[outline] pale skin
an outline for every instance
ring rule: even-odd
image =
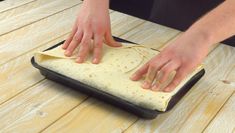
[[[154,91],[159,91],[170,92],[191,72],[200,64],[207,55],[211,47],[217,43],[234,35],[235,35],[235,0],[227,0],[205,15],[196,22],[185,32],[175,40],[170,42],[162,51],[162,52],[154,57],[133,74],[130,78],[132,81],[137,81],[145,77],[142,88],[146,89],[150,89]],[[77,62],[81,63],[85,61],[91,47],[89,44],[92,39],[94,39],[93,46],[93,58],[92,62],[95,64],[99,63],[102,57],[102,49],[103,41],[110,46],[117,47],[122,46],[112,38],[110,24],[110,20],[108,11],[109,7],[109,0],[85,0],[83,4],[73,28],[72,32],[62,47],[65,49],[65,55],[69,57],[79,44],[80,48],[78,54]],[[166,81],[169,75],[172,71],[176,71],[176,74],[171,83],[166,87],[160,90],[159,85],[165,81]],[[152,82],[155,80],[160,82]]]

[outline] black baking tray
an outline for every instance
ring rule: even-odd
[[[39,69],[40,73],[46,77],[46,78],[69,87],[96,98],[118,107],[132,113],[142,118],[149,119],[153,119],[159,114],[163,113],[172,109],[176,104],[190,89],[204,74],[205,70],[203,69],[194,75],[170,100],[167,108],[166,111],[162,112],[163,111],[153,110],[147,109],[131,103],[121,98],[97,89],[81,82],[61,74],[48,69],[41,66],[35,62],[34,57],[32,57],[31,60],[32,65],[36,68]],[[122,42],[135,43],[120,38],[114,37],[116,41]],[[64,41],[61,42],[45,50],[49,50],[54,48],[62,44],[63,44]]]

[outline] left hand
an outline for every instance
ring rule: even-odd
[[[189,34],[184,33],[184,34],[174,41],[170,43],[167,47],[163,49],[163,51],[154,57],[144,65],[132,75],[131,79],[135,81],[141,79],[145,75],[146,75],[142,88],[147,89],[151,89],[155,91],[159,91],[170,92],[191,72],[201,63],[208,53],[209,49],[209,45],[200,39],[197,39],[197,37],[193,37],[188,35]],[[172,71],[176,71],[176,73],[172,81],[162,90],[159,89],[160,84],[166,81]],[[154,81],[155,80],[158,82],[154,83]]]

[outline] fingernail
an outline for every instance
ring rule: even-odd
[[[96,58],[94,58],[93,61],[94,64],[98,64],[98,59]]]
[[[159,90],[159,86],[158,88],[156,85],[152,87],[153,92],[154,91],[158,91]]]
[[[132,80],[136,80],[136,76],[138,75],[134,74],[130,77]]]
[[[122,44],[118,42],[117,42],[114,44],[118,47],[122,46]]]
[[[120,46],[122,46],[122,44],[120,43],[117,44]]]
[[[144,89],[149,89],[150,88],[150,84],[149,83],[145,81],[142,86]]]
[[[168,88],[166,88],[162,91],[166,92],[170,92],[171,90]]]
[[[69,51],[65,51],[65,55],[68,56],[70,55],[70,52]]]
[[[66,45],[64,44],[63,44],[62,47],[64,50]]]
[[[81,57],[78,57],[76,60],[77,63],[82,63],[82,61]]]

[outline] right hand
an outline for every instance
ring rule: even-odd
[[[109,10],[109,0],[85,0],[83,3],[82,7],[74,25],[71,33],[62,46],[63,49],[65,49],[65,55],[70,57],[78,45],[80,45],[78,56],[76,60],[76,62],[80,63],[84,62],[89,53],[90,49],[90,44],[92,39],[94,40],[92,46],[93,44],[93,56],[92,63],[96,64],[100,62],[102,55],[102,48],[103,42],[104,40],[106,44],[110,46],[115,47],[121,46],[121,44],[115,41],[112,36],[111,34],[111,30],[109,13],[108,8]]]

